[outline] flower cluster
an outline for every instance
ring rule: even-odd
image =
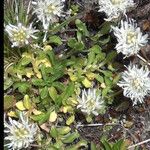
[[[34,12],[37,16],[40,21],[42,22],[43,26],[44,29],[47,30],[50,24],[51,23],[56,22],[58,21],[58,17],[63,16],[62,14],[63,12],[63,8],[64,6],[63,1],[59,0],[36,0],[32,2],[32,3],[34,7]]]
[[[136,105],[138,103],[143,103],[145,96],[150,94],[150,79],[149,74],[150,76],[150,71],[146,68],[142,67],[139,69],[137,65],[130,65],[127,67],[127,71],[124,71],[122,74],[122,79],[123,80],[119,81],[118,86],[122,87],[124,90],[123,95],[124,93],[124,96],[131,98],[132,102],[133,100],[133,105]]]
[[[84,88],[84,90],[82,90],[82,96],[80,97],[78,97],[78,103],[79,103],[77,107],[78,108],[80,108],[82,112],[88,115],[94,114],[96,116],[98,115],[100,110],[102,109],[102,111],[105,107],[105,103],[104,100],[101,96],[100,94],[96,93],[96,89],[88,89],[88,90],[87,92]]]
[[[143,35],[140,28],[137,25],[136,21],[132,19],[127,18],[127,20],[125,21],[121,20],[121,22],[119,26],[113,26],[111,27],[114,34],[118,42],[116,46],[117,53],[121,53],[127,57],[134,55],[136,56],[136,55],[145,62],[147,61],[138,54],[141,48],[142,47],[146,45],[148,41],[148,34]],[[149,72],[148,68],[144,70],[144,67],[138,68],[137,65],[132,64],[127,67],[127,71],[122,72],[122,80],[117,84],[124,89],[123,95],[129,98],[133,101],[133,105],[135,105],[143,102],[145,97],[150,94],[150,78],[148,77],[150,72]],[[129,6],[134,6],[134,5],[133,1],[115,0],[107,0],[108,3],[106,5],[106,1],[100,1],[101,6],[102,4],[102,9],[99,10],[102,11],[106,10],[105,11],[108,17],[107,21],[108,20],[112,20],[112,18],[118,18],[121,12],[125,14],[126,10]]]
[[[9,122],[11,123],[7,123],[5,119],[4,123],[4,127],[7,128],[3,131],[8,135],[5,138],[5,140],[9,142],[9,143],[4,146],[6,146],[10,149],[17,149],[28,148],[30,144],[34,142],[35,140],[35,136],[37,133],[37,129],[38,129],[36,124],[30,123],[29,123],[28,119],[25,115],[25,113],[20,113],[20,119],[19,121],[13,120],[10,118],[9,117]]]
[[[21,47],[25,45],[28,45],[32,39],[37,39],[37,37],[33,34],[39,31],[38,30],[34,30],[32,27],[32,25],[31,23],[29,27],[26,27],[21,24],[23,23],[18,23],[18,25],[16,26],[11,24],[7,25],[6,24],[5,31],[8,33],[10,41],[12,42],[12,47]]]
[[[106,16],[107,14],[107,19],[104,20],[111,21],[115,19],[118,19],[119,18],[121,14],[125,14],[130,8],[135,6],[135,2],[134,4],[133,0],[100,0],[98,1],[99,5],[99,12],[105,12]]]
[[[118,43],[116,46],[116,49],[118,53],[122,53],[127,57],[133,55],[138,54],[139,50],[140,52],[141,47],[146,45],[148,41],[148,34],[142,35],[142,31],[141,33],[139,26],[138,28],[137,25],[133,19],[129,19],[128,21],[121,21],[121,26],[119,27],[113,27],[112,25],[113,32],[114,30],[114,35],[116,36]]]

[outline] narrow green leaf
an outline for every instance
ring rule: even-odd
[[[91,150],[99,150],[96,148],[96,144],[92,142],[91,143]]]
[[[104,83],[104,78],[101,76],[97,74],[95,78],[97,78],[95,79],[101,83]]]
[[[103,146],[104,146],[104,150],[112,150],[111,146],[106,140],[102,142]]]

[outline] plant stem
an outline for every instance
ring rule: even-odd
[[[148,139],[146,140],[133,145],[129,146],[128,149],[130,149],[143,144],[146,143],[150,142],[150,139]]]
[[[137,53],[137,57],[140,59],[148,65],[150,66],[150,63],[141,56],[138,54]]]

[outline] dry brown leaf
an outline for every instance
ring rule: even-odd
[[[40,128],[47,132],[48,134],[50,130],[50,128],[49,128],[47,123],[43,123],[45,124],[40,125]]]
[[[144,31],[150,31],[150,21],[148,20],[144,20],[143,25],[142,27]]]

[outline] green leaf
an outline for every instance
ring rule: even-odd
[[[23,105],[24,105],[26,109],[28,109],[32,108],[31,100],[30,99],[28,95],[25,95],[23,101]]]
[[[67,45],[68,43],[68,46],[75,50],[79,51],[83,50],[85,46],[83,42],[82,41],[78,42],[75,38],[71,38],[70,40],[69,38]]]
[[[6,90],[12,86],[14,82],[13,81],[11,78],[7,78],[4,82],[4,90]]]
[[[122,140],[119,140],[115,143],[113,145],[112,150],[126,150],[127,148],[127,146],[125,142],[121,139]]]
[[[31,58],[24,57],[20,60],[19,64],[22,64],[20,65],[25,66],[29,64],[32,60]]]
[[[53,86],[57,89],[63,91],[64,91],[65,87],[63,83],[59,82],[53,82],[52,85]]]
[[[63,44],[62,43],[61,38],[58,36],[54,35],[54,36],[49,37],[49,42],[52,43],[59,45]]]
[[[99,54],[101,52],[102,48],[98,45],[95,45],[88,50],[95,53],[95,54]]]
[[[40,69],[42,76],[44,80],[47,80],[47,75],[46,68],[44,64],[43,63],[40,67]]]
[[[103,35],[108,34],[110,31],[111,27],[111,23],[109,22],[104,22],[102,25],[101,30],[100,28],[100,33]]]
[[[46,86],[41,90],[40,95],[42,100],[43,99],[47,97],[48,95],[48,88]]]
[[[91,143],[91,150],[99,150],[96,148],[96,144],[92,142]]]
[[[82,42],[77,42],[75,46],[75,49],[78,51],[80,51],[84,49],[85,47],[84,43]]]
[[[112,77],[112,72],[108,70],[106,71],[100,70],[100,72],[101,72],[107,77]]]
[[[59,79],[60,78],[64,75],[64,71],[62,70],[59,71],[59,72],[54,75],[53,75],[45,81],[47,86],[54,86],[53,83],[54,81]]]
[[[105,139],[102,143],[104,147],[104,150],[112,150],[111,146]]]
[[[86,121],[89,123],[92,122],[92,116],[91,115],[87,115],[86,117]]]
[[[62,100],[64,101],[71,96],[72,96],[72,95],[74,92],[74,85],[72,81],[70,84],[69,82],[69,84],[65,90],[61,95]]]
[[[50,134],[55,140],[58,136],[58,132],[55,126],[52,126],[50,132]]]
[[[120,146],[120,149],[122,150],[126,150],[128,146],[128,145],[126,141],[122,140],[122,142]]]
[[[55,139],[57,140],[56,143],[55,143],[52,145],[54,149],[51,149],[51,148],[48,150],[58,150],[62,149],[64,145],[60,139]]]
[[[58,133],[62,135],[68,134],[71,130],[71,128],[67,126],[63,126],[65,127],[57,128]]]
[[[117,84],[120,79],[120,74],[119,74],[115,76],[113,80],[113,84]]]
[[[62,22],[62,23],[55,27],[51,30],[49,31],[51,34],[55,34],[61,30],[62,28],[63,27],[69,24],[70,22],[75,20],[77,16],[75,15],[76,16],[72,16],[70,17],[66,20]]]
[[[109,91],[110,89],[110,87],[107,87],[103,89],[102,92],[102,96],[105,97]]]
[[[102,35],[103,37],[103,34],[101,34],[100,30],[96,35],[92,36],[91,39],[92,41],[97,42]]]
[[[109,53],[108,54],[105,61],[107,63],[111,62],[117,55],[117,52],[115,51],[113,51]]]
[[[29,90],[31,87],[31,85],[27,82],[16,82],[18,83],[14,83],[13,87],[15,88],[13,89],[19,89],[17,90],[21,93],[26,93],[28,89]]]
[[[76,4],[72,4],[71,7],[71,14],[74,14],[78,12],[79,10],[79,5],[78,4],[74,5]]]
[[[4,110],[6,110],[14,106],[15,101],[15,97],[11,95],[5,95],[4,98]]]
[[[109,77],[105,76],[104,78],[106,86],[111,86],[112,85],[112,81]]]
[[[95,60],[95,53],[93,52],[89,52],[88,55],[88,61],[87,65],[88,65],[92,64]]]
[[[101,83],[104,83],[104,78],[98,74],[97,74],[95,78],[97,78],[95,79]]]
[[[99,43],[102,45],[106,45],[110,40],[110,36],[108,36],[108,37],[103,39],[99,39]]]
[[[85,22],[84,24],[81,20],[77,19],[76,18],[75,23],[79,31],[81,31],[85,36],[89,36],[89,33],[85,24]]]
[[[45,86],[47,84],[43,81],[45,80],[39,79],[32,79],[32,84],[36,86]]]
[[[48,51],[47,53],[49,57],[50,61],[52,64],[53,65],[57,64],[56,63],[56,58],[54,53],[52,49],[51,51]]]
[[[41,113],[43,114],[36,115],[32,115],[31,118],[32,119],[35,121],[40,121],[45,115],[45,113]]]
[[[50,97],[51,97],[53,101],[55,101],[57,97],[57,91],[56,90],[53,86],[48,89]]]
[[[40,125],[41,124],[45,122],[49,119],[50,113],[51,111],[46,112],[48,113],[43,113],[39,115],[32,115],[31,118],[32,119],[35,121],[38,121]]]
[[[74,132],[74,133],[66,135],[67,136],[62,137],[62,142],[66,144],[72,143],[75,139],[79,138],[79,133],[78,132]]]
[[[77,32],[77,38],[79,42],[82,41],[82,33],[78,31]]]
[[[71,116],[66,120],[66,124],[69,125],[73,123],[75,119],[75,116],[73,115]]]
[[[77,40],[75,38],[71,38],[70,40],[69,38],[67,45],[72,48],[76,47],[75,46],[75,43],[77,43]]]
[[[100,53],[96,55],[95,61],[98,62],[100,62],[104,60],[106,56],[106,54],[102,52],[100,52]]]
[[[83,149],[83,147],[88,148],[87,143],[87,141],[83,140],[82,140],[77,143],[77,144],[66,147],[66,150],[78,150],[82,147]]]

